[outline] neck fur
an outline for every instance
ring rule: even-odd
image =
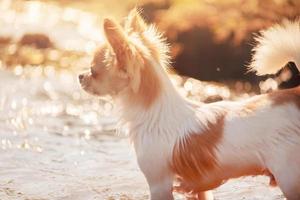
[[[143,131],[139,129],[145,129],[145,132],[159,132],[156,129],[162,125],[166,128],[169,128],[166,126],[173,126],[180,122],[182,118],[189,116],[193,116],[193,112],[192,105],[179,94],[171,82],[167,74],[163,68],[159,64],[155,63],[150,66],[144,66],[146,67],[150,67],[154,70],[151,72],[147,71],[147,74],[141,74],[142,80],[147,76],[150,82],[143,83],[142,84],[140,89],[141,93],[135,94],[129,94],[127,93],[120,96],[118,104],[119,108],[121,108],[120,112],[121,116],[121,125],[125,125],[129,128],[130,132],[136,132],[132,130],[140,130],[138,132]],[[136,95],[146,95],[144,96],[138,96]],[[150,88],[152,87],[158,87],[156,88]],[[160,91],[156,91],[157,88]]]

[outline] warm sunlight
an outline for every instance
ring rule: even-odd
[[[249,1],[227,0],[71,0],[0,0],[0,9],[0,200],[27,199],[118,200],[172,199],[172,189],[175,199],[201,199],[202,191],[213,190],[214,199],[254,200],[300,199],[300,185],[293,185],[286,191],[285,179],[275,173],[283,161],[270,164],[258,167],[254,161],[257,155],[262,163],[271,160],[270,155],[277,154],[300,167],[300,162],[290,154],[300,147],[299,89],[283,90],[300,85],[299,64],[300,38],[300,0],[253,0]],[[149,168],[154,171],[161,165],[170,167],[156,179],[147,175]],[[173,182],[173,176],[179,180],[179,190],[175,186],[157,185],[151,182]],[[195,178],[204,179],[209,182],[194,183]],[[259,137],[258,147],[249,143]],[[164,179],[165,174],[172,174],[172,181]],[[205,171],[207,179],[195,172]],[[212,132],[220,132],[221,136],[211,136]],[[268,149],[270,140],[277,144]],[[228,106],[227,101],[240,103]],[[290,175],[300,178],[300,172],[295,174]],[[277,131],[278,135],[272,137],[271,133]],[[263,153],[273,150],[267,157]],[[236,132],[244,132],[239,135],[230,135]],[[278,23],[283,25],[268,29]],[[292,150],[288,152],[278,151],[282,149]],[[163,157],[171,152],[172,156]],[[279,187],[268,187],[273,184]],[[265,134],[269,136],[260,139]],[[295,120],[290,122],[286,118]]]

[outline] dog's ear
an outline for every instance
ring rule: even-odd
[[[131,87],[134,92],[138,92],[141,79],[140,74],[140,68],[143,64],[143,60],[141,56],[137,53],[136,49],[132,46],[128,40],[126,33],[122,30],[122,27],[110,19],[105,19],[104,22],[104,29],[105,35],[114,52],[116,55],[117,62],[117,66],[121,69],[127,72],[131,80]]]
[[[103,23],[104,28],[104,32],[107,39],[115,54],[119,65],[122,65],[119,67],[123,67],[126,63],[128,54],[129,46],[127,37],[121,26],[112,20],[107,18],[105,19],[104,20],[104,25]]]
[[[129,32],[135,32],[140,33],[144,32],[147,28],[147,25],[141,15],[139,10],[137,8],[133,8],[135,9],[132,9],[127,17],[127,20],[125,22],[125,30],[127,30]]]

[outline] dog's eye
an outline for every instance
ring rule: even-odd
[[[91,73],[92,77],[96,78],[97,77],[97,73],[93,67],[91,69]]]

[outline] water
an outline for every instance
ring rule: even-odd
[[[147,184],[137,165],[133,149],[126,137],[115,133],[116,119],[114,115],[114,106],[111,101],[99,99],[88,95],[81,90],[77,80],[77,73],[88,65],[90,61],[90,54],[103,39],[100,35],[96,16],[74,9],[60,7],[37,2],[22,2],[16,7],[10,0],[3,0],[0,4],[0,9],[2,13],[0,17],[0,35],[8,36],[13,38],[13,42],[4,47],[0,47],[1,52],[0,73],[0,200],[58,200],[62,199],[79,200],[109,200],[120,199],[124,200],[135,199],[141,200],[149,198]],[[260,177],[249,177],[230,181],[214,191],[216,199],[255,200],[284,199],[278,188],[268,188],[268,178]],[[174,77],[174,81],[182,94],[198,100],[219,94],[225,99],[235,99],[235,94],[227,87],[201,83],[197,83],[190,79],[184,82],[180,77]],[[37,30],[41,30],[50,35],[57,47],[50,51],[18,46],[15,41],[24,33]],[[10,59],[16,60],[25,55],[18,53],[18,49],[26,52],[26,63],[15,63],[11,66],[8,65]],[[37,55],[47,57],[47,60],[37,64]],[[80,22],[75,21],[76,14],[82,16]],[[54,51],[54,58],[48,58]],[[66,63],[64,69],[60,69],[62,64]],[[243,97],[250,94],[238,94]],[[175,199],[184,199],[177,195]],[[77,58],[71,58],[75,53]],[[82,55],[82,51],[88,52]],[[40,21],[35,19],[45,19]]]
[[[18,77],[11,72],[0,71],[1,83],[0,90],[1,94],[0,145],[0,199],[107,199],[120,197],[130,199],[141,193],[142,197],[145,190],[144,181],[137,168],[131,147],[126,138],[115,134],[115,119],[109,115],[112,105],[107,102],[101,102],[81,92],[75,76],[68,74],[61,75],[60,78],[27,77]],[[140,188],[139,192],[135,191]]]

